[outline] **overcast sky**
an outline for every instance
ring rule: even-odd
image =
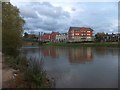
[[[40,0],[39,2],[31,2],[28,0],[26,1],[28,2],[16,2],[16,0],[11,0],[11,3],[15,6],[16,6],[20,9],[20,13],[26,22],[26,23],[24,27],[26,32],[32,33],[45,32],[59,31],[60,32],[68,32],[70,26],[81,27],[89,27],[93,29],[95,33],[100,32],[102,32],[113,33],[118,31],[118,2],[80,2],[73,2],[76,0],[69,0],[69,2],[64,0],[61,0],[58,2],[51,0],[52,1],[47,0],[45,1]]]

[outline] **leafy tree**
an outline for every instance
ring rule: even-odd
[[[0,0],[0,51],[2,51],[2,2]]]
[[[21,40],[23,31],[23,26],[25,22],[19,14],[20,14],[20,12],[18,8],[14,6],[9,2],[3,2],[2,5],[2,46],[3,44],[2,49],[4,50],[2,50],[4,54],[11,55],[15,55],[19,48],[20,48],[22,39]]]
[[[24,34],[25,39],[26,38],[28,37],[28,33],[26,31]]]
[[[95,41],[100,42],[103,38],[104,35],[105,37],[105,33],[103,32],[101,33],[99,33],[95,34]]]

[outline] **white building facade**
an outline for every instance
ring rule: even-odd
[[[68,39],[68,34],[66,33],[61,33],[63,34],[56,35],[56,41],[59,42],[66,42]]]

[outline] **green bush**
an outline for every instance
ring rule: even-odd
[[[30,58],[29,61],[29,66],[25,72],[24,74],[25,78],[27,81],[28,83],[29,81],[28,86],[31,88],[47,88],[51,87],[51,85],[49,81],[48,83],[48,78],[46,77],[46,73],[43,69],[43,59],[39,60],[35,58]]]
[[[17,53],[19,48],[20,48],[22,44],[22,40],[23,26],[25,22],[23,18],[20,16],[20,12],[18,8],[14,6],[9,2],[2,2],[2,52],[7,55],[15,56],[19,55]]]
[[[13,57],[7,57],[5,58],[5,62],[11,67],[16,70],[17,70],[21,71],[19,73],[23,76],[18,78],[22,78],[22,81],[27,83],[23,85],[24,84],[18,85],[18,88],[22,88],[20,87],[26,88],[24,87],[29,88],[49,88],[54,87],[51,85],[54,85],[52,84],[56,82],[51,82],[49,78],[48,78],[46,73],[44,69],[43,70],[43,66],[44,62],[43,64],[43,59],[40,59],[40,60],[36,58],[31,58],[27,59],[25,56],[19,55],[19,56],[15,58]],[[16,83],[18,83],[17,81]]]
[[[5,61],[8,65],[14,69],[17,69],[15,70],[20,69],[22,71],[26,69],[27,67],[28,62],[26,57],[21,55],[17,56],[16,58],[14,57],[6,56]]]

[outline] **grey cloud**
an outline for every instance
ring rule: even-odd
[[[102,23],[94,25],[93,26],[93,27],[97,32],[94,33],[100,32],[111,33],[117,32],[118,31],[118,27],[116,26],[114,27],[112,23],[108,22],[110,23],[105,22],[107,23]]]
[[[67,32],[70,26],[90,27],[94,29],[96,33],[97,32],[104,32],[104,31],[108,32],[117,31],[117,28],[115,27],[113,27],[113,23],[109,23],[111,22],[108,20],[115,19],[117,15],[115,14],[116,10],[114,11],[115,8],[109,10],[109,8],[102,10],[101,9],[102,4],[98,7],[97,5],[95,9],[92,5],[94,4],[88,4],[90,3],[84,4],[75,4],[74,6],[70,7],[72,12],[73,13],[70,13],[66,11],[64,11],[64,7],[58,7],[54,6],[48,2],[41,2],[43,3],[37,2],[30,2],[25,5],[24,3],[24,7],[22,7],[20,8],[21,14],[24,18],[26,21],[25,28],[29,30],[32,30],[36,32],[42,31],[47,32],[52,31]]]
[[[60,7],[55,7],[51,5],[51,4],[47,2],[43,2],[43,3],[38,4],[35,6],[34,4],[33,8],[38,11],[39,15],[44,15],[48,17],[59,18],[70,17],[69,13],[65,11]]]
[[[21,8],[20,11],[22,16],[26,18],[38,18],[38,17],[35,11],[33,10],[35,9],[24,7],[26,8]]]
[[[26,5],[30,7],[25,7],[27,8],[23,10],[22,8],[21,11],[21,15],[26,18],[24,18],[26,21],[26,23],[24,27],[29,30],[32,30],[36,32],[38,31],[36,30],[41,31],[61,31],[65,29],[68,25],[69,19],[70,21],[70,16],[68,12],[64,11],[61,7],[56,7],[47,2],[42,2],[44,3],[30,3]]]
[[[71,8],[72,11],[76,11],[76,9],[75,8]]]

